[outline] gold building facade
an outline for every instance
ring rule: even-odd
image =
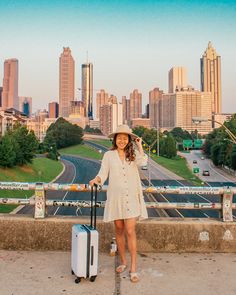
[[[70,113],[70,102],[74,100],[74,78],[75,74],[74,65],[74,60],[71,54],[71,51],[69,47],[63,47],[63,52],[60,57],[59,62],[59,116],[62,117],[68,117]]]
[[[212,94],[212,101],[211,105],[212,113],[220,113],[222,112],[222,108],[221,79],[221,58],[216,52],[211,43],[210,41],[207,48],[205,52],[200,60],[201,72],[201,91],[206,92],[211,92]]]

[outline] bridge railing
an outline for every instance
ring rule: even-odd
[[[62,206],[69,207],[88,208],[91,206],[91,202],[86,200],[47,200],[45,192],[48,191],[62,191],[83,192],[87,192],[91,191],[91,187],[87,184],[70,184],[48,183],[36,182],[38,183],[8,182],[0,182],[0,190],[34,190],[35,192],[34,197],[29,199],[15,198],[0,198],[0,204],[23,205],[34,205],[34,218],[46,218],[46,206]],[[233,212],[236,208],[236,203],[233,203],[233,195],[236,194],[236,187],[192,187],[184,186],[186,187],[170,186],[155,186],[147,187],[143,186],[142,189],[144,193],[181,194],[193,194],[216,195],[221,195],[221,202],[217,203],[213,202],[206,203],[194,202],[195,203],[187,202],[173,202],[169,203],[163,202],[146,202],[146,208],[167,209],[205,209],[209,210],[210,209],[221,210],[222,220],[226,222],[233,222]],[[105,207],[105,201],[98,201],[95,207]],[[99,187],[99,191],[107,192],[107,186],[106,185]]]

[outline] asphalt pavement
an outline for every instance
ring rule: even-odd
[[[56,178],[55,182],[62,183],[69,183],[73,182],[74,177],[75,173],[75,168],[74,164],[70,161],[67,160],[62,157],[61,160],[62,161],[65,168],[63,174]],[[60,200],[58,199],[63,199],[66,194],[66,192],[62,191],[52,192],[54,191],[47,191],[46,194],[46,198],[51,199]],[[22,209],[18,210],[17,209],[17,214],[31,214],[33,215],[34,210],[33,206],[24,206]],[[50,215],[54,215],[54,214],[57,209],[57,207],[48,207],[48,214]]]
[[[200,171],[197,175],[202,180],[207,183],[214,182],[225,183],[229,182],[230,183],[235,183],[236,181],[236,177],[229,174],[227,174],[222,170],[214,166],[211,160],[206,158],[204,154],[203,155],[201,150],[192,150],[188,153],[179,153],[184,157],[185,157],[191,170],[194,168],[198,167]],[[204,176],[203,173],[204,169],[205,170],[209,171],[210,175],[208,176]]]

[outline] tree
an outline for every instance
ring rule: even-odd
[[[143,140],[150,146],[157,140],[157,131],[154,129],[148,129],[146,128],[142,136]],[[156,149],[156,144],[151,147],[154,149]]]
[[[102,134],[101,130],[98,128],[92,128],[88,125],[86,125],[85,129],[84,127],[84,132],[98,134]]]
[[[223,145],[220,143],[213,145],[211,149],[211,158],[214,164],[214,165],[219,166],[219,165],[223,165],[224,161],[224,158]]]
[[[170,133],[174,138],[176,141],[177,142],[182,142],[183,140],[192,139],[192,138],[189,132],[179,127],[177,127],[173,128],[170,132]]]
[[[196,128],[193,132],[192,130],[190,134],[192,139],[201,139],[202,138],[201,134],[199,134],[197,130]]]
[[[163,147],[164,151],[163,151],[165,156],[168,158],[172,158],[176,156],[177,153],[176,148],[176,143],[173,137],[173,136],[170,135],[164,138],[164,145]]]
[[[222,127],[215,129],[210,133],[206,136],[206,140],[204,145],[203,148],[204,152],[208,155],[216,166],[223,165],[235,169],[234,166],[234,155],[233,157],[234,152],[234,148],[231,142],[230,143],[231,139],[229,136],[226,132],[224,127],[220,126]],[[224,125],[234,134],[236,134],[236,113],[229,122],[225,122]]]
[[[80,127],[76,125],[70,123],[64,119],[63,118],[59,118],[55,123],[51,124],[47,131],[44,141],[45,145],[48,146],[55,143],[57,149],[58,149],[81,143],[82,141],[83,133],[83,129]]]
[[[0,166],[7,167],[12,167],[15,165],[16,161],[16,153],[14,149],[13,139],[10,135],[6,134],[8,135],[3,136],[1,141],[0,144]]]
[[[16,165],[23,165],[27,163],[31,163],[33,159],[38,148],[39,143],[33,131],[29,131],[25,126],[17,125],[15,125],[13,130],[8,133],[14,140],[12,141],[16,155]]]
[[[236,145],[233,146],[233,147],[231,159],[231,165],[232,169],[236,170]]]

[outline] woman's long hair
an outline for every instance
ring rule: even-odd
[[[130,135],[128,133],[128,139],[129,139],[128,143],[125,148],[124,151],[125,149],[125,156],[126,160],[130,162],[135,160],[135,155],[133,143]],[[113,138],[111,150],[116,150],[118,148],[116,144],[116,139],[118,134],[115,134],[114,138]]]

